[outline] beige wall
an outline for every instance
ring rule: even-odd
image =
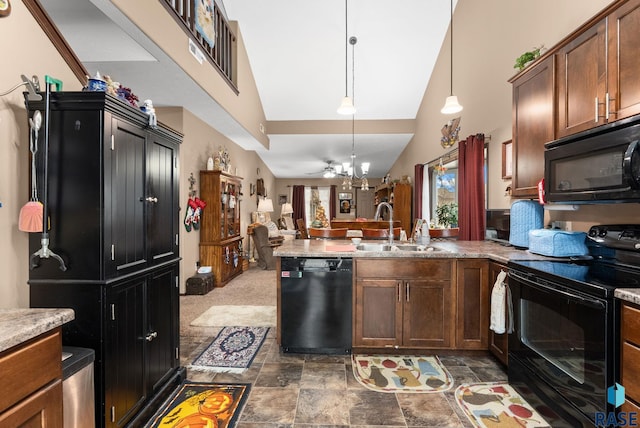
[[[165,9],[161,1],[147,1],[109,0],[117,7],[151,39],[166,52],[170,55],[177,64],[249,132],[267,148],[269,143],[267,136],[260,131],[260,124],[267,125],[255,82],[240,32],[235,21],[230,24],[237,37],[237,84],[239,93],[237,94],[230,88],[227,82],[215,68],[207,63],[203,66],[196,61],[188,50],[188,36],[176,23],[174,19]]]
[[[28,250],[27,233],[17,230],[19,210],[29,197],[28,181],[29,167],[28,119],[21,88],[8,95],[0,97],[0,204],[0,270],[2,277],[0,284],[0,307],[28,307]],[[44,89],[45,75],[50,75],[63,81],[63,90],[80,90],[81,86],[21,1],[13,1],[11,15],[0,19],[0,40],[3,40],[2,63],[0,70],[0,92],[6,91],[21,81],[20,75],[37,75]]]
[[[511,183],[501,179],[501,143],[512,138],[511,122],[512,88],[508,80],[516,74],[513,64],[518,56],[536,46],[553,46],[611,3],[611,0],[544,0],[533,2],[522,1],[488,0],[480,2],[473,0],[459,0],[454,13],[454,54],[453,91],[463,106],[460,135],[461,139],[479,132],[491,137],[489,148],[488,207],[493,208],[508,208],[512,200],[505,195],[505,188]],[[414,164],[428,162],[448,151],[440,146],[441,128],[452,116],[441,115],[440,110],[450,89],[450,73],[449,36],[447,36],[416,118],[416,134],[391,170],[392,178],[413,173]],[[604,208],[584,207],[577,213],[569,214],[581,219],[583,229],[591,224],[601,222],[631,221],[630,216],[639,208],[636,204],[617,206],[613,212]],[[553,213],[551,217],[570,215]]]
[[[180,218],[181,224],[180,228],[181,276],[180,280],[181,292],[184,292],[186,279],[195,273],[195,265],[199,258],[199,231],[193,229],[188,233],[183,223],[189,191],[189,178],[192,174],[196,181],[194,186],[198,197],[202,197],[199,190],[199,171],[206,169],[207,159],[217,151],[219,147],[224,147],[229,152],[232,168],[231,173],[242,177],[242,198],[240,202],[241,216],[241,234],[244,238],[243,246],[246,250],[248,246],[246,231],[251,221],[250,214],[256,207],[256,196],[249,196],[249,183],[256,183],[258,167],[265,183],[269,195],[273,194],[273,176],[255,152],[244,150],[227,138],[209,126],[189,111],[179,107],[173,108],[158,108],[157,113],[160,121],[184,134],[184,138],[180,150],[180,201],[181,211]],[[202,199],[213,207],[217,200]],[[203,215],[207,215],[211,208],[205,207]]]

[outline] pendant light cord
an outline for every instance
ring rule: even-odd
[[[348,97],[348,42],[347,44],[348,36],[348,0],[345,0],[345,41],[344,39],[345,45],[345,97]]]
[[[450,96],[454,95],[453,94],[452,88],[453,84],[452,85],[453,79],[453,0],[451,0],[450,3]]]

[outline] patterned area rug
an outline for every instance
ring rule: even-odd
[[[189,368],[202,371],[229,372],[240,373],[249,367],[259,349],[264,341],[269,329],[268,327],[226,327],[221,330],[213,341],[192,363]]]
[[[545,418],[523,399],[507,382],[487,382],[485,383],[463,384],[458,387],[455,392],[456,401],[467,417],[475,427],[489,428],[496,427],[506,428],[515,427],[521,428],[542,427],[552,427],[556,417],[550,409],[538,409],[545,412]],[[551,426],[547,421],[551,421]]]
[[[189,324],[192,326],[199,327],[227,326],[234,325],[251,326],[276,327],[276,306],[252,306],[230,305],[220,305],[216,306],[212,306]]]
[[[237,420],[250,391],[250,384],[237,383],[233,384],[196,383],[187,380],[165,401],[158,411],[145,426],[145,428],[231,428],[236,426]]]
[[[352,355],[352,366],[354,375],[357,381],[364,386],[374,391],[394,393],[398,392],[405,393],[426,393],[446,391],[452,387],[453,379],[436,356],[403,356],[381,355]]]

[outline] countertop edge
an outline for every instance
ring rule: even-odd
[[[28,309],[0,309],[0,353],[56,328],[75,319],[75,312],[71,309],[32,308]]]
[[[614,296],[619,299],[627,302],[635,304],[640,305],[640,289],[622,288],[617,288],[614,292]]]

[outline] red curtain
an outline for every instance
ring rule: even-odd
[[[419,219],[423,218],[422,215],[422,196],[423,192],[424,170],[424,164],[416,164],[414,168],[414,208],[415,218]]]
[[[458,212],[459,240],[485,240],[485,203],[484,198],[485,194],[484,185],[484,134],[477,134],[459,142],[458,155],[459,166],[458,171]]]
[[[329,213],[330,214],[329,221],[331,221],[336,218],[336,205],[337,207],[336,198],[336,191],[337,187],[335,184],[330,186],[330,190]]]
[[[303,185],[294,185],[292,193],[292,204],[293,212],[292,217],[295,223],[299,219],[303,219],[306,225],[305,210],[305,200],[304,193],[305,189]]]

